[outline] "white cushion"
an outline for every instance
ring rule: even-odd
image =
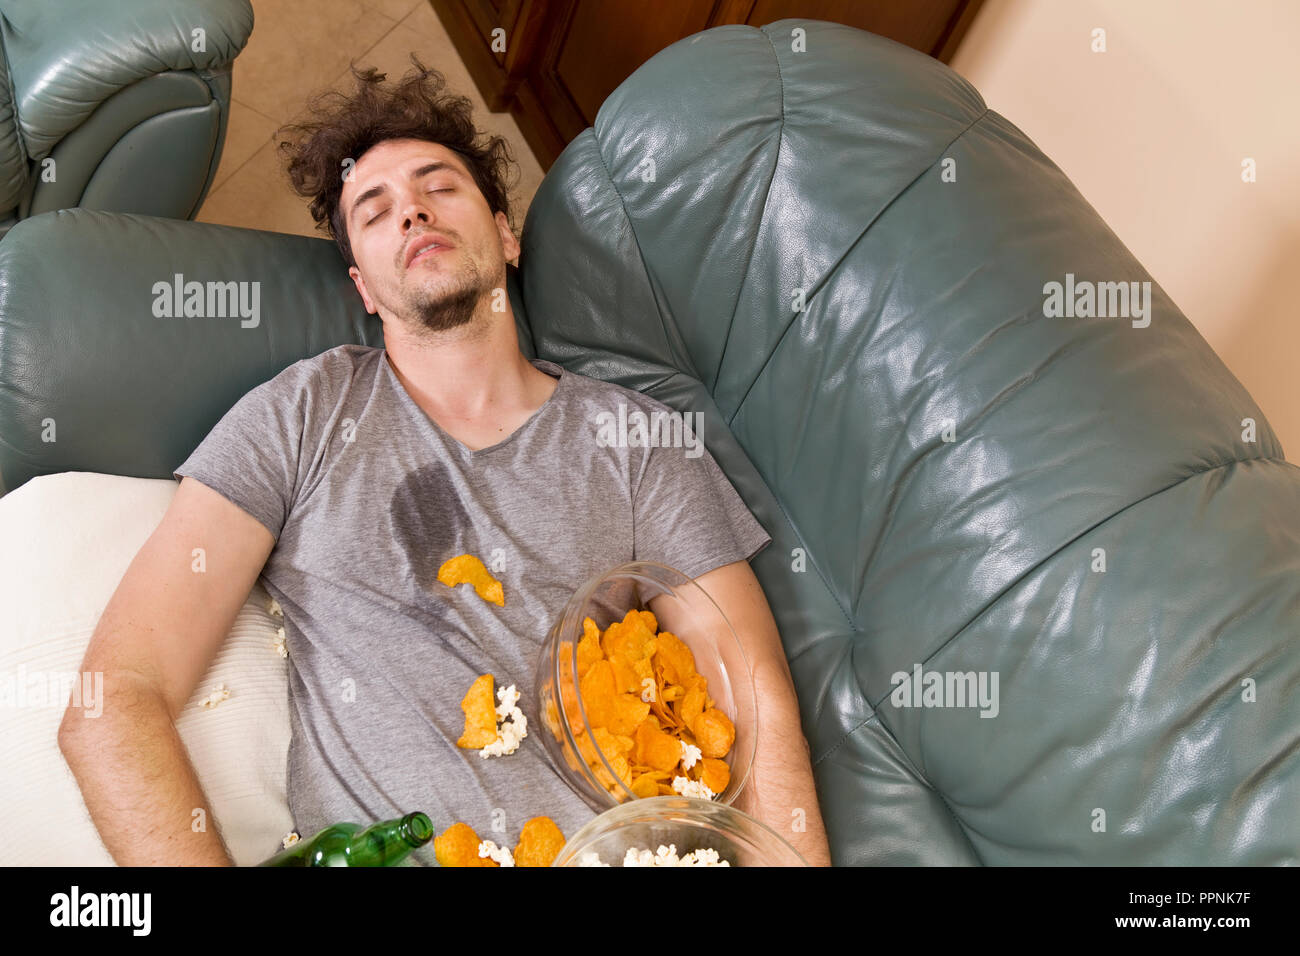
[[[32,700],[33,678],[78,672],[96,624],[135,554],[160,522],[178,486],[178,482],[71,472],[34,479],[0,499],[0,768],[0,865],[114,865],[84,805],[79,788],[57,745],[57,733],[68,700],[46,707]],[[211,811],[236,863],[249,866],[273,854],[292,825],[286,798],[286,758],[290,734],[287,698],[287,663],[273,648],[278,622],[267,612],[267,593],[259,583],[251,592],[219,654],[176,724],[197,773]],[[200,704],[222,682],[231,696],[211,709]],[[29,678],[18,699],[19,676]]]

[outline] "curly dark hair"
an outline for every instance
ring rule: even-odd
[[[280,127],[275,136],[288,136],[277,144],[280,155],[288,160],[286,169],[295,192],[311,201],[309,209],[317,225],[335,240],[347,265],[356,266],[340,204],[345,160],[357,161],[369,148],[385,140],[407,138],[436,142],[460,156],[493,213],[504,212],[512,232],[515,228],[507,187],[507,175],[514,160],[504,137],[483,135],[473,124],[471,100],[445,90],[445,76],[424,66],[414,53],[410,56],[416,70],[407,72],[395,87],[382,86],[388,75],[373,67],[362,70],[349,66],[357,88],[351,97],[332,90],[315,97],[308,106],[310,121]]]

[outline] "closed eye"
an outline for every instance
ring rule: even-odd
[[[364,223],[367,226],[381,218],[388,210],[383,210]],[[455,191],[454,187],[448,187],[446,188],[436,189],[427,191],[430,193],[438,193]]]

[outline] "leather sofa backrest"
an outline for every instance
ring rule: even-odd
[[[1300,704],[1282,705],[1300,670],[1293,639],[1300,600],[1300,480],[1255,402],[1061,171],[952,69],[896,43],[833,23],[785,19],[762,27],[720,26],[663,49],[617,89],[547,174],[528,212],[520,261],[523,292],[539,353],[577,371],[618,382],[705,417],[704,441],[775,541],[752,562],[774,610],[793,673],[836,863],[1240,863],[1273,859],[1300,846],[1300,815],[1270,814],[1282,794],[1300,806],[1300,760],[1281,768],[1274,756],[1297,751]],[[1115,297],[1137,286],[1146,314],[1056,315],[1048,289],[1077,282]],[[1271,707],[1232,706],[1237,682],[1270,660]],[[957,700],[986,687],[990,705]],[[935,673],[946,695],[930,700]]]

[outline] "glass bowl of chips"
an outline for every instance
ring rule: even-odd
[[[765,824],[731,806],[694,798],[664,796],[632,801],[601,813],[574,834],[553,861],[551,866],[636,865],[808,866],[806,860],[785,840]]]
[[[757,735],[757,701],[751,669],[740,641],[724,613],[698,583],[677,569],[651,562],[631,562],[591,579],[571,597],[543,643],[536,678],[536,696],[545,729],[541,736],[554,765],[575,791],[597,812],[636,799],[684,794],[730,805],[743,790],[753,761]]]

